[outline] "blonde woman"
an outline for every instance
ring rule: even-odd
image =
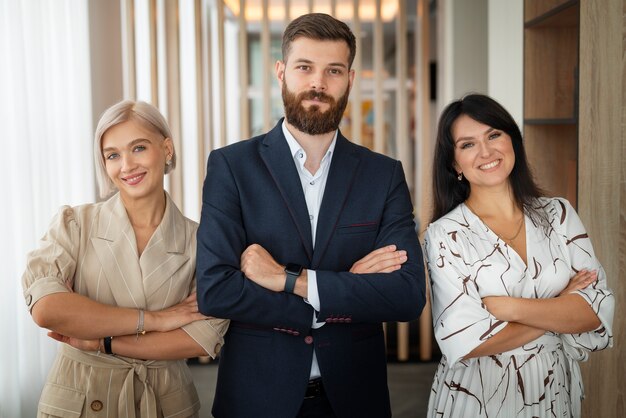
[[[50,372],[39,403],[38,416],[73,416],[184,417],[197,416],[200,404],[185,358],[206,355],[215,357],[221,347],[228,321],[208,318],[198,312],[195,294],[196,224],[182,215],[164,189],[164,175],[175,168],[176,156],[171,134],[166,121],[156,108],[149,104],[127,100],[116,104],[103,113],[95,133],[94,152],[97,178],[101,197],[113,195],[103,202],[74,207],[64,206],[54,218],[39,247],[28,255],[27,268],[22,278],[25,300],[34,320],[40,327],[49,329],[51,337],[63,342]]]

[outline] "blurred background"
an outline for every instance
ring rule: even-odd
[[[32,321],[23,301],[20,280],[27,252],[34,248],[61,204],[77,205],[97,200],[92,155],[93,130],[103,110],[123,98],[144,100],[157,105],[170,122],[179,159],[179,168],[167,177],[166,188],[186,216],[198,221],[206,160],[211,150],[268,131],[282,115],[282,103],[273,65],[281,56],[281,33],[290,20],[309,11],[329,13],[346,22],[357,36],[356,79],[340,129],[351,140],[402,161],[414,203],[417,232],[422,234],[430,216],[430,172],[437,117],[444,105],[470,92],[488,93],[507,108],[523,130],[530,162],[539,183],[553,195],[565,196],[578,208],[618,299],[615,321],[615,348],[593,355],[583,371],[587,392],[583,416],[626,417],[626,401],[617,377],[626,375],[623,341],[625,288],[619,274],[626,270],[626,70],[626,0],[0,0],[0,122],[6,204],[0,205],[0,259],[5,271],[0,280],[0,417],[35,417],[37,400],[57,347]],[[395,417],[423,417],[433,373],[440,356],[433,334],[428,306],[418,322],[386,324],[390,380]],[[202,416],[208,416],[216,366],[192,359],[203,402]]]

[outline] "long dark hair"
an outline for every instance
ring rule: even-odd
[[[439,120],[433,163],[433,193],[434,207],[431,222],[438,220],[468,198],[470,191],[470,186],[467,179],[458,180],[458,175],[454,167],[455,159],[454,150],[455,146],[452,134],[452,124],[462,115],[466,115],[476,121],[502,131],[509,135],[511,139],[515,157],[515,164],[509,176],[509,180],[514,198],[519,208],[529,214],[533,220],[538,221],[544,218],[535,201],[545,193],[535,184],[526,157],[521,132],[511,115],[497,102],[488,96],[477,94],[471,94],[449,104],[442,113]]]

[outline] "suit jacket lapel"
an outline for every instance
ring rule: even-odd
[[[282,118],[275,127],[265,137],[260,146],[260,155],[277,186],[293,220],[296,226],[309,260],[312,258],[313,251],[312,246],[312,236],[309,215],[299,176],[288,145],[282,131]]]
[[[98,217],[96,230],[91,239],[94,248],[112,292],[118,305],[127,307],[144,308],[146,303],[143,287],[141,270],[138,260],[135,235],[126,213],[123,203],[118,193],[104,203]]]
[[[324,193],[317,224],[315,249],[311,267],[315,270],[321,261],[328,245],[346,201],[349,195],[357,170],[360,161],[357,152],[358,149],[352,144],[339,132]]]
[[[166,193],[166,207],[163,219],[151,238],[140,259],[140,264],[143,275],[143,285],[148,299],[167,281],[171,278],[190,257],[184,244],[188,241],[186,221],[170,197]]]

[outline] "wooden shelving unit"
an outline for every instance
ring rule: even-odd
[[[578,100],[579,26],[580,6],[578,0],[525,0],[524,39],[524,134],[528,156],[535,178],[540,186],[550,195],[566,197],[573,205],[577,205],[578,139]]]

